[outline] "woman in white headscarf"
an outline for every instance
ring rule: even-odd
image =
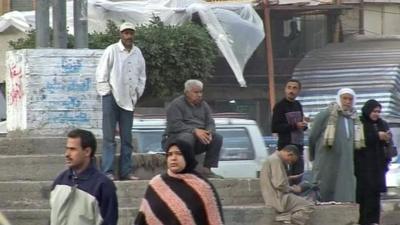
[[[313,162],[313,182],[320,187],[321,201],[351,202],[355,202],[355,196],[356,182],[354,174],[354,163],[353,159],[354,151],[365,146],[364,134],[361,122],[354,107],[356,98],[355,92],[349,88],[343,88],[338,91],[336,102],[332,103],[324,110],[317,114],[312,125],[309,136],[309,143],[310,157]]]

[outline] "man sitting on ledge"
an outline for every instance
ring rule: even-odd
[[[266,205],[274,208],[278,214],[274,220],[286,224],[305,225],[309,219],[309,217],[314,208],[312,203],[301,197],[296,195],[296,193],[302,193],[302,188],[298,185],[289,186],[289,181],[285,167],[290,164],[294,163],[298,160],[300,153],[298,148],[294,145],[287,145],[282,149],[271,154],[264,163],[260,175],[261,191]]]
[[[184,85],[184,95],[179,96],[171,102],[167,109],[167,125],[162,144],[164,149],[170,142],[178,139],[186,142],[190,144],[194,150],[196,155],[205,152],[204,167],[201,173],[208,178],[222,178],[211,171],[211,167],[218,167],[219,156],[222,144],[223,137],[216,133],[214,120],[211,115],[211,110],[208,104],[203,99],[203,83],[198,80],[187,80]]]

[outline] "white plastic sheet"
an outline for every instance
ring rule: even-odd
[[[12,26],[24,32],[29,30],[33,28],[31,26],[35,27],[34,26],[35,19],[34,18],[35,16],[33,11],[25,12],[12,11],[12,12],[7,13],[0,17],[0,32],[2,32],[8,28],[8,27]]]
[[[148,24],[153,15],[159,16],[162,21],[169,25],[179,25],[191,19],[193,13],[198,13],[199,17],[213,39],[231,67],[240,86],[245,88],[246,84],[243,74],[244,68],[248,60],[264,38],[263,22],[254,9],[251,4],[241,3],[208,3],[201,0],[157,0],[113,2],[106,0],[88,0],[88,9],[89,31],[100,31],[104,30],[105,21],[112,20],[119,24],[123,20],[138,24]],[[11,12],[0,17],[0,32],[4,31],[8,26],[13,26],[25,32],[30,27],[34,28],[34,12]],[[67,22],[70,32],[73,32],[72,2],[68,0],[67,7]]]

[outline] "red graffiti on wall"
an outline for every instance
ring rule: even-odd
[[[24,94],[23,92],[22,81],[22,70],[19,66],[14,64],[10,67],[11,87],[10,95],[11,101],[11,105],[18,103],[22,98]]]

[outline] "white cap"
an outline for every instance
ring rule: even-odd
[[[119,28],[120,33],[121,32],[127,29],[130,29],[135,31],[135,27],[132,23],[128,22],[125,22],[121,24]]]

